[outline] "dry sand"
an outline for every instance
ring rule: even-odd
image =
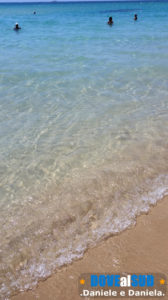
[[[55,274],[43,282],[40,282],[37,288],[31,291],[25,292],[13,297],[12,300],[31,300],[35,299],[46,300],[69,300],[94,299],[92,298],[81,298],[78,294],[78,278],[81,273],[111,273],[130,272],[141,273],[158,272],[163,273],[168,276],[168,197],[166,197],[158,203],[156,207],[151,208],[149,214],[138,217],[136,226],[130,228],[118,235],[110,238],[105,241],[101,242],[98,246],[87,251],[82,259],[74,262],[70,265],[63,268]],[[167,300],[168,299],[168,295],[162,299]],[[132,297],[128,299],[137,299],[137,297]],[[156,298],[150,297],[150,299],[158,299]]]

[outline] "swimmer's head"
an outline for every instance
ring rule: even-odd
[[[15,23],[15,25],[14,29],[17,30],[22,29],[20,28],[18,23]]]
[[[112,17],[109,17],[109,19],[108,24],[111,25],[113,24],[113,20]]]

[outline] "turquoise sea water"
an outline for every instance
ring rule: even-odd
[[[0,4],[0,144],[0,288],[2,299],[16,292],[33,287],[42,278],[46,278],[59,267],[83,255],[84,251],[106,237],[119,232],[135,222],[135,217],[145,211],[168,193],[168,22],[168,2],[102,2],[96,3],[14,4]],[[16,22],[23,28],[18,32],[13,31],[13,27]],[[113,16],[114,24],[111,28],[107,22],[109,16]],[[138,13],[138,21],[134,23],[133,16]]]

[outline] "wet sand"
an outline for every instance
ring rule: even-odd
[[[75,300],[82,299],[78,294],[78,278],[81,273],[111,273],[130,272],[141,273],[158,272],[163,273],[168,277],[168,196],[166,196],[154,207],[150,211],[147,215],[142,215],[137,218],[137,224],[118,235],[109,238],[101,243],[96,247],[88,250],[82,259],[74,262],[70,265],[63,268],[46,280],[42,282],[40,282],[37,288],[31,291],[21,293],[13,297],[12,300],[31,300],[35,299],[46,300]],[[85,297],[85,299],[93,299],[93,297]],[[129,299],[137,299],[137,297],[126,298]],[[168,295],[162,299],[168,299]],[[148,298],[139,298],[143,300]],[[152,296],[150,299],[154,299]]]

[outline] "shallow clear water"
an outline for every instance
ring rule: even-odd
[[[21,290],[33,287],[40,278],[45,278],[60,266],[82,256],[86,248],[94,245],[101,239],[121,231],[134,223],[136,215],[149,210],[149,206],[168,193],[168,19],[168,2],[132,2],[116,3],[17,4],[0,5],[1,20],[0,49],[0,229],[1,248],[0,253],[0,266],[1,294],[2,298]],[[111,28],[105,23],[111,14],[115,22]],[[16,21],[23,29],[17,33],[12,30]],[[133,18],[134,13],[138,13],[138,21],[134,23]],[[37,14],[33,15],[35,9]]]

